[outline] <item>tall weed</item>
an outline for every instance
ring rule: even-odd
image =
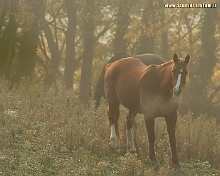
[[[0,79],[0,175],[107,175],[111,176],[118,175],[175,175],[170,160],[170,153],[168,135],[166,129],[166,124],[164,118],[157,118],[155,131],[156,131],[155,151],[158,158],[162,162],[162,167],[158,169],[154,168],[151,163],[148,156],[148,144],[147,133],[142,115],[137,115],[133,129],[135,145],[138,151],[138,155],[126,154],[125,122],[125,118],[128,112],[125,108],[121,107],[121,139],[119,143],[119,147],[114,151],[110,150],[108,145],[110,133],[107,115],[107,107],[103,98],[101,105],[95,113],[94,108],[94,103],[92,99],[90,102],[90,107],[86,108],[80,104],[77,96],[73,90],[67,91],[61,87],[60,90],[53,88],[46,90],[39,84],[23,80],[18,87],[10,91],[7,88],[9,83]],[[180,159],[186,169],[186,175],[217,175],[217,170],[220,166],[220,127],[217,123],[215,118],[201,115],[194,120],[190,112],[178,118],[178,124],[176,130],[177,143]]]

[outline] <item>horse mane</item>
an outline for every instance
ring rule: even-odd
[[[139,82],[140,86],[144,89],[150,90],[151,93],[156,94],[161,94],[169,96],[172,94],[172,86],[168,87],[166,87],[167,83],[171,83],[170,85],[172,85],[171,81],[172,81],[171,76],[171,70],[173,63],[173,62],[171,59],[170,61],[163,63],[165,64],[157,65],[151,65],[146,68],[144,72],[140,78]],[[170,74],[170,76],[164,76],[168,74]],[[163,72],[163,74],[160,73]],[[169,66],[168,68],[166,67]],[[151,84],[148,83],[150,82]],[[162,83],[162,87],[161,85]],[[169,68],[171,69],[168,69]],[[155,84],[152,84],[153,83]]]

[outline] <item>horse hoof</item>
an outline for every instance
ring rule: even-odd
[[[184,173],[185,172],[182,166],[178,166],[180,167],[175,167],[175,170],[179,173]]]
[[[109,144],[110,148],[115,149],[117,146],[118,145],[114,142],[112,140]]]
[[[134,147],[130,147],[132,148],[128,149],[128,152],[131,154],[136,154],[137,152],[136,148]]]

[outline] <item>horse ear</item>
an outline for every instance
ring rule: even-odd
[[[185,59],[185,63],[188,64],[190,59],[190,56],[188,54]]]
[[[175,64],[178,60],[178,57],[176,53],[173,55],[173,60]]]

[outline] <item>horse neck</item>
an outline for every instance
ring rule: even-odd
[[[166,96],[171,96],[172,94],[172,87],[173,89],[172,80],[172,71],[173,61],[171,61],[173,60],[169,61],[161,65],[160,65],[158,69],[161,70],[161,76],[159,77],[161,84],[161,93],[165,95]]]

